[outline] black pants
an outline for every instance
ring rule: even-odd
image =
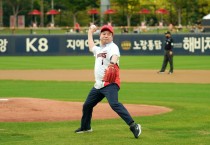
[[[169,61],[170,67],[170,71],[168,71],[173,73],[173,54],[170,54],[170,51],[165,51],[164,56],[164,58],[161,70],[159,71],[164,72],[167,66],[167,65]]]
[[[134,122],[126,108],[120,103],[118,101],[118,95],[119,87],[115,84],[111,84],[101,89],[96,89],[93,87],[88,95],[88,96],[83,106],[83,113],[81,121],[81,129],[90,129],[91,127],[91,121],[93,109],[104,97],[106,97],[109,103],[109,104],[114,111],[129,125]]]

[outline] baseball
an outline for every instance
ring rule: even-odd
[[[96,26],[95,25],[91,25],[90,28],[92,29],[96,29]]]

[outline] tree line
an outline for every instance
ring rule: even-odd
[[[55,25],[64,27],[67,26],[74,26],[74,24],[78,22],[82,26],[88,26],[90,22],[94,19],[94,23],[98,25],[102,25],[102,23],[107,23],[111,21],[112,24],[118,26],[135,26],[139,25],[143,22],[148,25],[153,26],[157,25],[161,21],[166,25],[172,24],[175,25],[193,25],[199,23],[203,17],[209,13],[209,0],[189,0],[185,1],[181,0],[110,0],[110,5],[106,5],[108,9],[114,9],[116,13],[110,14],[103,14],[100,10],[101,4],[100,0],[0,0],[0,7],[2,16],[2,20],[1,25],[5,27],[10,27],[10,16],[12,15],[16,17],[20,15],[25,16],[25,23],[26,27],[31,25],[31,23],[36,19],[39,24],[39,26],[44,27],[48,25],[51,21],[51,16],[46,14],[47,10],[53,9],[58,10],[60,13],[54,17],[55,19]],[[35,9],[39,10],[43,14],[39,15],[29,15],[30,10],[31,11]],[[164,14],[156,13],[159,8],[166,9],[168,13]],[[88,10],[94,9],[98,10],[98,13],[94,14],[89,14]],[[138,12],[142,9],[148,9],[150,13],[144,14]]]

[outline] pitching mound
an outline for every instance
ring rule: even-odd
[[[55,121],[62,121],[79,120],[81,119],[82,111],[82,107],[83,103],[79,102],[73,102],[57,101],[44,99],[22,98],[11,98],[7,99],[0,99],[0,122],[37,122],[42,121],[40,122]],[[128,110],[132,116],[148,116],[160,114],[165,113],[171,111],[171,109],[164,107],[158,106],[140,105],[128,104],[124,104],[124,105]],[[104,119],[119,118],[119,117],[111,108],[108,103],[99,103],[94,109],[93,115],[93,119]]]

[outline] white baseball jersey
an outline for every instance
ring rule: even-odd
[[[114,55],[118,55],[116,56],[120,57],[120,54],[118,46],[114,43],[112,42],[108,44],[107,44],[104,46],[99,46],[101,47],[95,46],[93,48],[93,53],[95,57],[95,65],[94,69],[95,83],[94,87],[97,89],[99,89],[109,84],[108,82],[104,82],[103,80],[105,73],[105,68],[106,70],[109,65],[111,60],[111,57]],[[119,75],[118,74],[116,81],[114,82],[118,84],[119,87],[120,83]],[[119,67],[119,59],[117,63]]]

